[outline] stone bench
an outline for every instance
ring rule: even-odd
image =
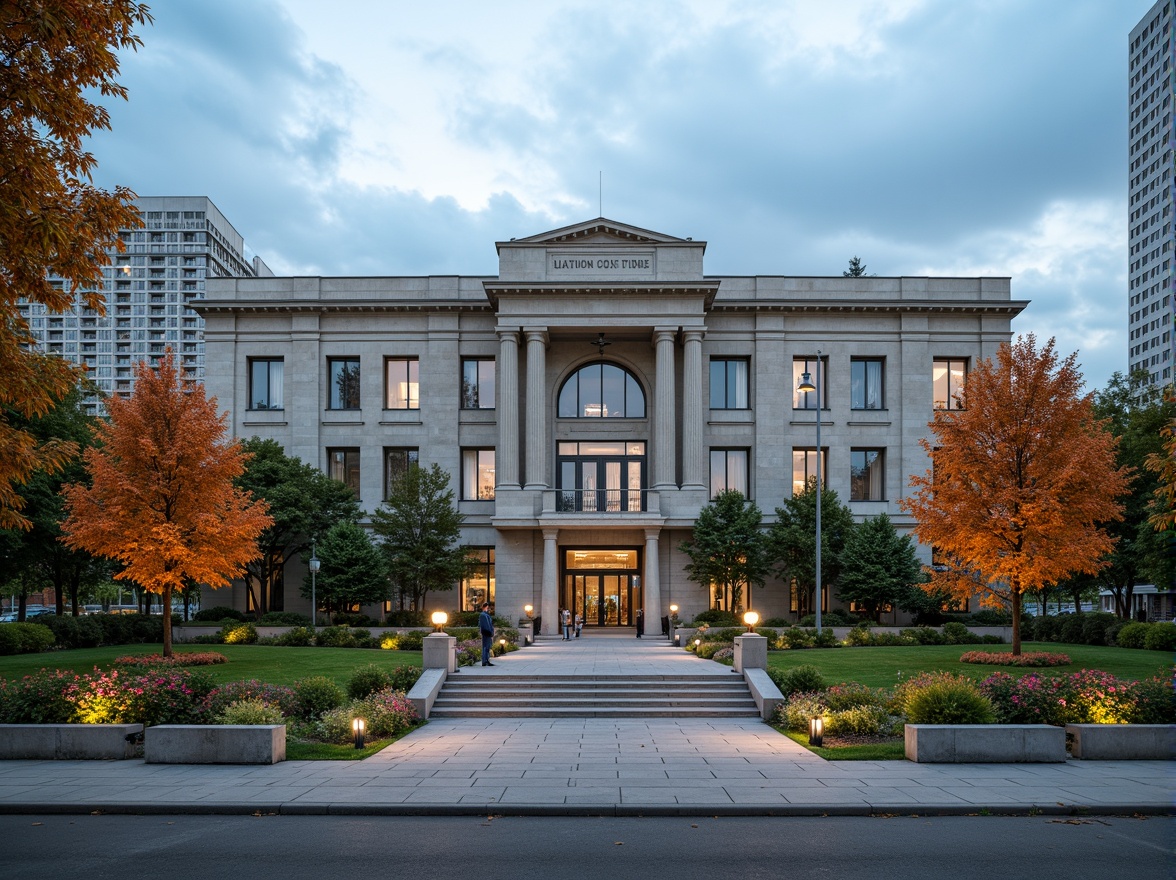
[[[1176,725],[1150,724],[1067,724],[1064,731],[1071,739],[1071,754],[1075,759],[1096,760],[1176,760]]]
[[[906,724],[904,734],[905,758],[918,763],[1061,763],[1066,761],[1065,732],[1061,727],[1038,724],[946,725]]]
[[[144,758],[147,763],[191,764],[272,764],[286,760],[286,725],[159,725],[147,728],[144,734]]]
[[[143,724],[0,724],[0,759],[49,760],[116,760],[136,757],[136,740],[143,731]]]

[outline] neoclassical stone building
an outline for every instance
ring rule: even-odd
[[[911,524],[897,507],[912,474],[928,467],[919,445],[935,407],[951,407],[971,364],[994,353],[1026,302],[1011,300],[1008,278],[707,276],[703,264],[706,244],[600,218],[538,235],[497,243],[500,273],[492,277],[255,278],[209,279],[201,311],[206,321],[206,386],[229,412],[234,435],[267,437],[354,487],[366,510],[379,506],[389,482],[406,467],[435,462],[451,473],[465,522],[463,539],[479,562],[478,573],[434,603],[438,608],[474,608],[486,597],[508,618],[532,604],[549,631],[562,606],[582,612],[588,626],[631,625],[639,607],[654,626],[674,602],[686,616],[711,604],[707,590],[687,580],[680,550],[701,508],[722,488],[741,489],[768,514],[815,472],[816,394],[795,391],[802,372],[821,373],[823,477],[860,519],[885,511],[904,529]],[[751,598],[764,616],[787,616],[797,608],[787,584],[771,583]],[[304,566],[295,562],[274,605],[309,611],[299,592]],[[247,607],[246,590],[235,587],[234,605]]]

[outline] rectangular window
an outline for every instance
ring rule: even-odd
[[[495,496],[495,449],[462,449],[462,500],[493,500]]]
[[[794,400],[793,409],[817,409],[818,390],[820,395],[821,409],[828,409],[827,386],[827,357],[821,357],[819,375],[817,371],[817,358],[794,358],[793,379],[792,385]],[[809,373],[810,381],[817,385],[817,390],[805,392],[796,389],[805,373]]]
[[[419,360],[415,358],[387,358],[385,362],[386,382],[386,409],[419,410]]]
[[[710,453],[710,478],[711,498],[717,496],[720,492],[733,490],[741,493],[748,498],[748,471],[749,451],[745,449],[712,449]]]
[[[851,409],[871,410],[884,408],[883,387],[883,359],[851,359]]]
[[[710,409],[747,409],[749,405],[749,361],[745,359],[712,358],[710,362]]]
[[[817,472],[816,467],[816,448],[793,448],[793,495],[803,493],[810,480],[815,481]],[[821,457],[821,468],[822,486],[828,485],[828,449],[823,446]]]
[[[284,364],[283,359],[264,359],[258,358],[248,360],[249,384],[249,396],[248,408],[255,410],[283,410],[283,380]]]
[[[352,490],[356,497],[360,498],[360,450],[356,448],[327,448],[328,476],[345,484]]]
[[[957,396],[963,392],[966,378],[967,366],[967,359],[942,359],[936,358],[933,362],[933,407],[938,410],[956,410],[962,408]]]
[[[495,361],[491,359],[463,359],[462,364],[462,409],[495,409]]]
[[[360,358],[328,358],[329,403],[328,408],[334,410],[343,410],[360,409]]]
[[[398,447],[386,447],[384,451],[385,465],[385,499],[391,495],[393,485],[407,473],[410,467],[415,467],[419,465],[419,452],[418,448]]]
[[[491,547],[467,547],[468,573],[461,581],[461,611],[478,611],[483,603],[488,602],[493,606],[496,600],[495,581],[495,549]]]
[[[850,500],[865,501],[873,501],[884,500],[884,449],[851,449]]]

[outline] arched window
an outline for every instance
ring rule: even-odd
[[[645,396],[635,376],[623,368],[610,363],[596,362],[580,368],[567,379],[560,391],[558,402],[558,417],[565,418],[599,417],[604,418],[645,418]]]

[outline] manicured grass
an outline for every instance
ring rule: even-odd
[[[337,744],[288,740],[286,750],[287,761],[304,760],[361,760],[374,754],[391,744],[395,739],[381,739],[367,742],[363,749],[356,749],[353,744],[343,745]]]
[[[1169,652],[1128,649],[1115,647],[1025,642],[1022,651],[1048,651],[1068,654],[1072,661],[1071,665],[1045,668],[1032,668],[967,664],[959,662],[959,657],[968,650],[1011,651],[1010,646],[938,645],[903,647],[850,647],[777,651],[768,652],[769,666],[785,669],[807,664],[818,668],[828,684],[855,681],[873,687],[893,687],[900,680],[922,672],[944,670],[982,680],[995,671],[1004,671],[1018,677],[1033,672],[1052,677],[1086,669],[1102,670],[1122,679],[1135,680],[1149,678],[1157,674],[1170,675],[1172,670],[1172,656]]]
[[[900,738],[884,742],[849,746],[834,748],[809,746],[807,734],[787,731],[780,727],[773,725],[777,730],[815,754],[827,760],[859,760],[863,761],[900,760],[905,759],[904,740]]]
[[[273,684],[288,685],[313,675],[326,675],[345,687],[353,671],[358,667],[374,664],[390,670],[398,666],[422,666],[422,652],[366,649],[237,645],[183,645],[175,647],[175,653],[215,651],[228,657],[228,663],[195,668],[209,672],[218,683],[256,679]],[[162,653],[162,644],[149,645],[131,645],[78,649],[0,657],[0,678],[17,679],[45,668],[90,673],[96,665],[104,670],[110,668],[115,658],[123,656]]]

